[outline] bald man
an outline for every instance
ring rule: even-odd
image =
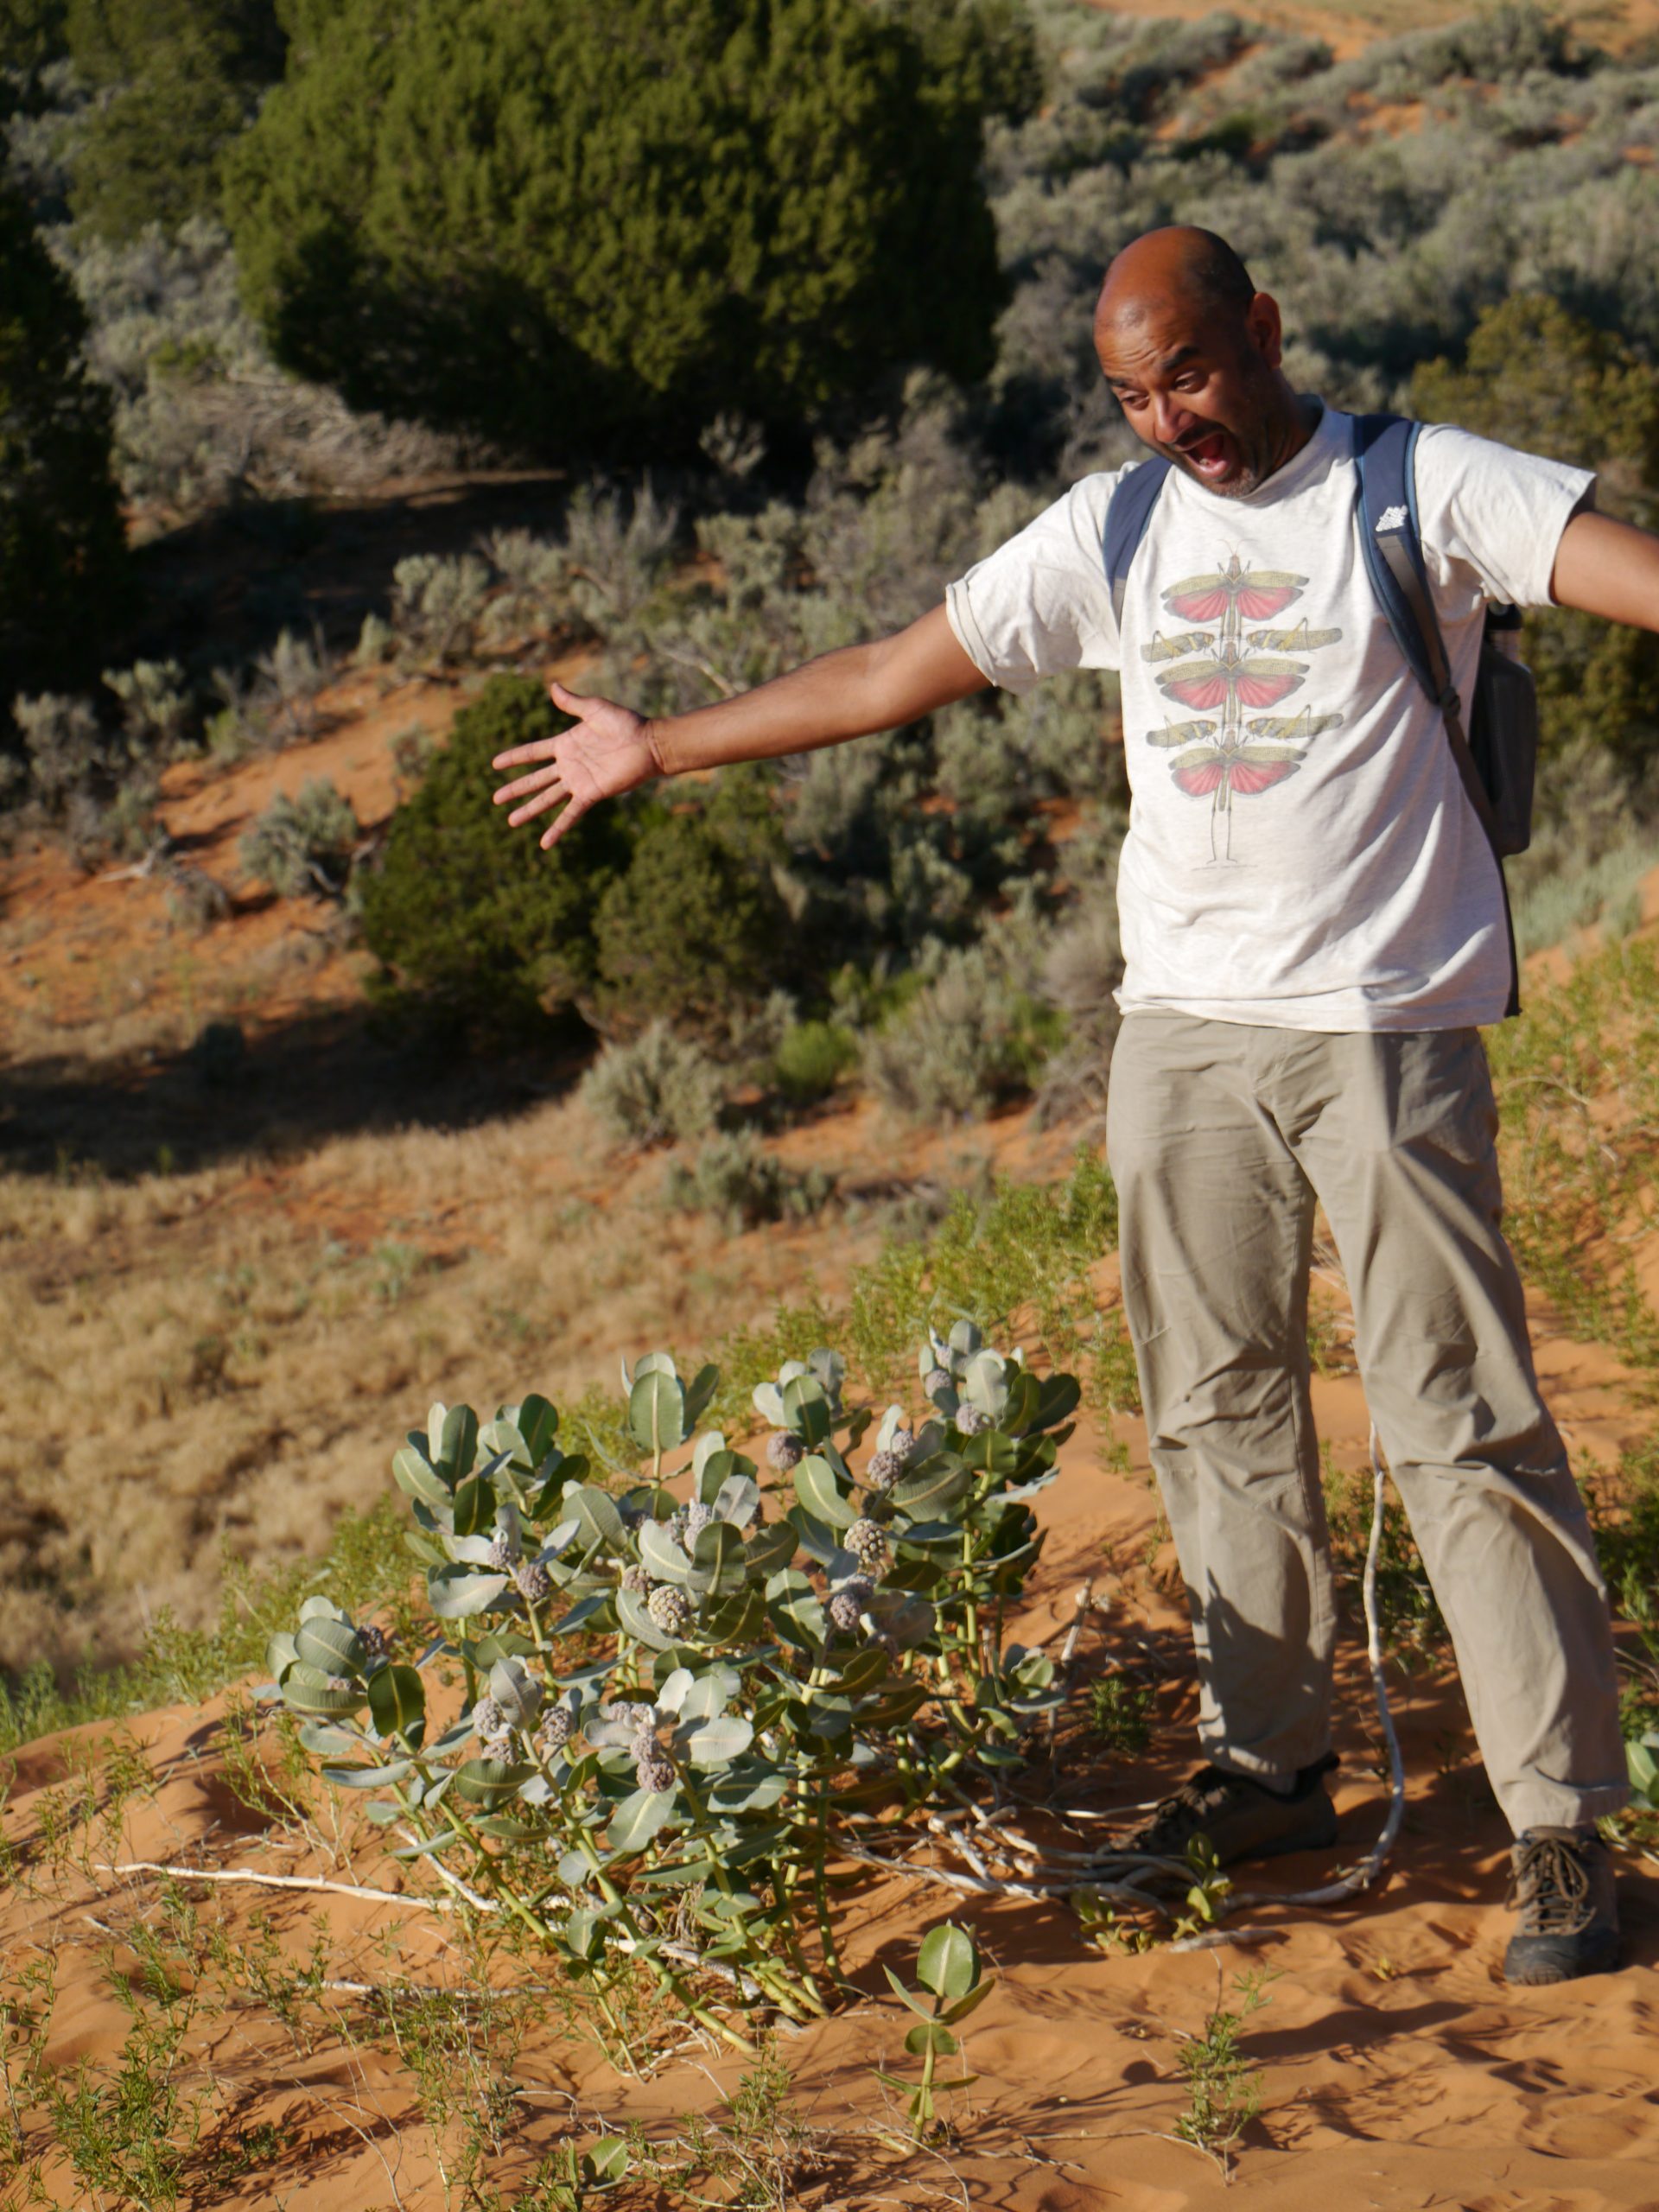
[[[1133,809],[1119,868],[1123,1020],[1111,1071],[1106,1147],[1120,1194],[1122,1279],[1155,1465],[1187,1586],[1200,1674],[1203,1766],[1129,1846],[1173,1853],[1205,1834],[1223,1862],[1330,1847],[1337,1827],[1328,1787],[1335,1605],[1311,1410],[1305,1319],[1314,1205],[1323,1204],[1350,1281],[1366,1393],[1452,1640],[1488,1774],[1515,1834],[1509,1978],[1553,1982],[1615,1967],[1619,1948],[1611,1858],[1594,1826],[1627,1797],[1610,1624],[1590,1530],[1558,1433],[1538,1394],[1516,1268],[1500,1232],[1493,1100],[1478,1027],[1504,1014],[1512,969],[1499,872],[1436,710],[1410,673],[1373,596],[1358,539],[1352,419],[1286,380],[1279,309],[1218,237],[1179,226],[1135,239],[1108,270],[1094,329],[1103,372],[1141,442],[1171,465],[1116,611],[1102,559],[1107,511],[1125,470],[1090,476],[950,589],[945,603],[895,636],[830,653],[746,695],[662,721],[552,685],[570,730],[500,755],[499,801],[550,846],[594,804],[658,775],[805,751],[906,723],[991,683],[1022,692],[1061,669],[1118,670]],[[1427,576],[1459,694],[1470,700],[1487,604],[1559,605],[1659,629],[1659,540],[1594,513],[1592,474],[1433,425],[1417,442],[1414,490]]]

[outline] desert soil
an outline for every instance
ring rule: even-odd
[[[925,1882],[867,1872],[843,1894],[849,1965],[863,1999],[781,2046],[811,2137],[789,2201],[812,2209],[963,2202],[1034,2212],[1110,2204],[1149,2212],[1261,2202],[1292,2212],[1363,2206],[1382,2212],[1590,2212],[1659,2203],[1659,2107],[1650,2058],[1659,2014],[1659,1877],[1637,1853],[1621,1862],[1630,1961],[1618,1974],[1557,1989],[1511,1990],[1501,1980],[1507,1834],[1484,1781],[1451,1669],[1436,1663],[1389,1677],[1409,1773],[1408,1810],[1394,1860],[1370,1894],[1334,1910],[1259,1904],[1236,1916],[1262,1940],[1201,1953],[1109,1954],[1089,1948],[1065,1906],[961,1898]],[[302,1874],[403,1889],[410,1878],[360,1835],[324,1855],[266,1833],[221,1778],[222,1701],[150,1714],[133,1726],[158,1783],[111,1833],[48,1870],[50,1794],[100,1729],[42,1741],[22,1752],[4,1830],[24,1869],[0,1913],[0,1944],[15,1964],[54,1950],[60,1994],[48,2055],[59,2065],[114,2060],[130,2024],[110,1978],[138,1968],[124,1931],[158,1915],[157,1878],[105,1871],[130,1860]],[[1123,1811],[1167,1788],[1185,1765],[1195,1691],[1169,1545],[1160,1541],[1139,1423],[1117,1421],[1130,1466],[1108,1472],[1103,1436],[1081,1427],[1044,1503],[1049,1541],[1018,1635],[1057,1648],[1085,1579],[1103,1600],[1077,1655],[1079,1680],[1114,1656],[1160,1677],[1151,1753],[1114,1762],[1072,1731],[1040,1793],[1092,1812]],[[325,1994],[315,2046],[302,2050],[257,2005],[228,2011],[182,2080],[216,2079],[243,2139],[267,2123],[282,2147],[268,2164],[197,2202],[313,2212],[396,2205],[430,2212],[443,2201],[417,2097],[397,2062],[340,2032],[354,1999]],[[1000,1982],[967,2033],[976,2086],[953,2101],[954,2139],[935,2153],[905,2155],[872,2067],[911,2068],[879,1966],[911,1967],[921,1933],[948,1914],[971,1923]],[[552,2142],[636,2120],[660,2140],[681,2133],[688,2112],[720,2118],[743,2063],[690,2041],[646,2083],[619,2078],[587,2044],[537,2031],[518,2056],[523,2173]],[[399,1905],[199,1884],[188,1894],[250,1954],[263,1916],[296,1964],[326,1931],[331,1980],[443,1985],[456,1974],[452,1935],[442,1919]],[[1232,2179],[1173,2134],[1185,2101],[1175,2053],[1243,1971],[1267,1970],[1268,1999],[1243,2035],[1264,2098],[1234,2154]],[[1549,1398],[1580,1454],[1609,1459],[1642,1430],[1629,1379],[1600,1351],[1572,1343],[1534,1309]],[[1385,1811],[1382,1746],[1359,1639],[1350,1630],[1340,1662],[1342,1864],[1368,1847]],[[1318,1385],[1319,1426],[1342,1465],[1363,1463],[1366,1414],[1356,1381],[1333,1376]],[[1249,1885],[1281,1895],[1325,1878],[1328,1860],[1281,1861]],[[75,2182],[41,2138],[35,2152],[44,2202],[79,2205]]]

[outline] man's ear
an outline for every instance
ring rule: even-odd
[[[1246,312],[1245,323],[1251,342],[1270,369],[1279,369],[1282,359],[1282,324],[1278,303],[1270,295],[1257,291]]]

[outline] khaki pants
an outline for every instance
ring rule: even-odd
[[[1476,1733],[1497,1800],[1514,1829],[1586,1821],[1617,1808],[1627,1796],[1608,1606],[1587,1521],[1558,1432],[1537,1391],[1518,1275],[1502,1233],[1492,1090],[1478,1033],[1307,1033],[1141,1009],[1125,1019],[1112,1061],[1106,1143],[1120,1198],[1123,1301],[1137,1359],[1154,1465],[1188,1590],[1201,1677],[1200,1739],[1214,1764],[1250,1775],[1285,1778],[1328,1750],[1335,1603],[1309,1390],[1306,1315],[1314,1204],[1324,1205],[1353,1296],[1361,1375],[1381,1440],[1452,1637]]]

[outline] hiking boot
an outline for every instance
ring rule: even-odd
[[[1503,1973],[1508,1982],[1529,1986],[1552,1984],[1616,1968],[1619,1963],[1620,1942],[1611,1853],[1593,1827],[1541,1827],[1527,1830],[1513,1846],[1509,1905],[1519,1912],[1519,1924],[1506,1949]]]
[[[1208,1764],[1157,1807],[1150,1821],[1117,1847],[1125,1853],[1180,1859],[1195,1836],[1206,1838],[1220,1866],[1334,1846],[1338,1834],[1337,1815],[1324,1778],[1338,1763],[1334,1754],[1329,1754],[1297,1773],[1294,1790],[1282,1795],[1249,1777]]]

